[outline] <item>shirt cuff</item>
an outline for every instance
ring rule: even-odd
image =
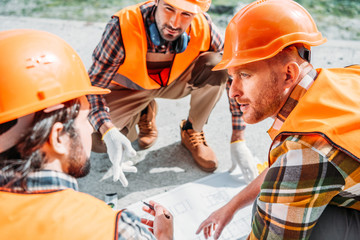
[[[96,131],[99,131],[100,127],[106,122],[111,122],[110,114],[107,111],[103,110],[99,110],[95,112],[89,117],[89,120],[92,125]]]

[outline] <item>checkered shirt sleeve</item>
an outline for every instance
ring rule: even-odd
[[[242,116],[243,114],[240,109],[240,105],[238,104],[234,98],[231,98],[229,93],[232,82],[232,80],[230,76],[229,79],[226,85],[226,89],[228,97],[229,102],[229,106],[232,117],[232,129],[234,130],[238,130],[242,131],[245,130],[246,126],[246,124],[243,119]]]
[[[120,219],[118,223],[118,240],[138,239],[141,240],[153,240],[157,239],[154,236],[148,229],[145,225],[141,223],[140,218],[135,215],[131,212],[125,210],[121,212],[121,214]]]
[[[210,17],[207,13],[204,13],[204,15],[208,22],[210,28],[211,40],[209,51],[219,52],[223,51],[224,46],[223,39],[223,38],[215,24],[212,21]]]
[[[118,18],[113,17],[108,23],[100,41],[93,53],[93,63],[88,72],[92,85],[104,88],[107,88],[120,66],[124,60],[124,52]],[[91,111],[89,116],[89,120],[95,129],[97,131],[104,122],[111,121],[108,109],[106,105],[104,97],[101,95],[89,95],[88,97],[91,107]]]
[[[257,202],[257,210],[253,218],[252,227],[251,239],[307,239],[322,213],[328,204],[360,210],[360,205],[359,201],[360,193],[360,163],[351,158],[344,153],[333,147],[323,138],[319,135],[298,135],[291,136],[274,143],[270,153],[270,157],[275,159],[268,172],[261,187],[260,197]]]

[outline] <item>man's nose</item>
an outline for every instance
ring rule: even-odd
[[[171,17],[169,22],[171,27],[174,29],[180,28],[181,26],[181,17],[180,13],[176,13],[171,16],[173,17]]]
[[[230,99],[231,98],[239,97],[243,95],[242,86],[242,84],[241,79],[240,79],[237,77],[233,77],[233,79],[229,92]]]

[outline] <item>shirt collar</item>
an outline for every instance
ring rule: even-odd
[[[155,23],[155,16],[156,6],[154,3],[153,7],[152,5],[146,13],[145,11],[145,16],[144,16],[146,20],[146,27],[148,28],[151,24]]]
[[[317,76],[317,74],[316,70],[312,68],[308,73],[304,75],[297,85],[294,88],[291,93],[289,97],[281,109],[276,117],[274,122],[270,129],[268,131],[269,136],[273,139],[275,138],[286,119],[290,114],[292,111],[296,106],[301,98],[307,91],[314,82]]]
[[[27,176],[27,192],[41,191],[52,190],[61,190],[70,188],[78,191],[78,185],[77,180],[73,177],[64,173],[50,170],[42,170],[38,171],[32,172]],[[11,189],[13,191],[22,191],[22,189],[18,183],[15,183]]]

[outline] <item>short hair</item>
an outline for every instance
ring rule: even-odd
[[[270,64],[276,62],[280,63],[281,64],[285,64],[289,62],[294,61],[298,63],[299,65],[306,61],[310,63],[310,50],[309,50],[302,44],[293,44],[286,47],[273,57],[269,59],[268,63]],[[305,49],[307,50],[308,58],[303,57],[305,56],[300,56],[300,51],[302,51]]]
[[[80,111],[80,103],[79,99],[74,99],[63,103],[64,107],[60,109],[47,113],[43,111],[36,112],[30,128],[25,133],[17,145],[6,151],[0,154],[0,186],[10,187],[14,186],[18,186],[25,190],[26,190],[26,179],[29,173],[36,170],[40,170],[47,159],[46,154],[40,149],[49,139],[52,128],[55,123],[58,122],[62,123],[64,126],[62,133],[68,133],[70,138],[74,138],[78,135],[74,125],[74,122]]]

